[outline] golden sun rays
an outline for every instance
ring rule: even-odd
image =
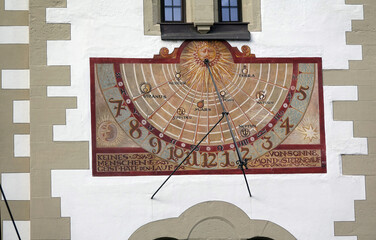
[[[303,119],[301,123],[297,128],[298,133],[300,133],[303,140],[309,143],[319,140],[319,133],[320,135],[319,126],[319,121],[316,119],[307,117]]]
[[[187,86],[194,89],[197,87],[203,92],[210,93],[215,91],[214,87],[207,68],[204,62],[205,58],[209,60],[209,64],[215,81],[221,81],[223,86],[229,85],[229,81],[234,75],[234,69],[235,69],[231,54],[227,47],[222,43],[218,41],[196,41],[187,46],[182,53],[181,58],[181,66],[183,79],[186,79]]]

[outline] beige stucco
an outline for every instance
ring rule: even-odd
[[[198,32],[204,34],[210,31],[210,29],[214,22],[214,4],[212,0],[194,0],[193,3],[193,22]]]
[[[185,9],[186,7],[186,15],[185,19],[187,23],[192,23],[199,28],[203,29],[202,32],[209,31],[210,27],[213,23],[218,21],[218,13],[217,15],[218,8],[217,1],[211,0],[186,0]],[[144,18],[144,35],[160,35],[160,28],[159,24],[160,20],[160,0],[143,0]],[[242,14],[243,22],[248,22],[248,30],[251,32],[261,31],[261,0],[242,0]]]
[[[28,123],[16,124],[13,123],[13,100],[29,100],[29,89],[1,89],[2,83],[1,74],[2,70],[19,69],[28,69],[29,65],[29,46],[26,44],[0,44],[0,124],[1,128],[0,147],[0,184],[1,182],[1,174],[6,173],[26,173],[30,172],[29,157],[14,157],[14,134],[29,134],[30,131]],[[28,11],[4,11],[4,0],[0,0],[0,26],[28,26]],[[10,208],[13,209],[12,214],[16,221],[28,221],[30,218],[30,202],[26,200],[19,200],[15,201],[9,201]],[[1,217],[3,221],[11,221],[4,201],[0,201],[0,207]],[[1,223],[1,232],[3,232],[3,226]]]
[[[347,44],[362,44],[363,60],[359,61],[350,61],[350,70],[346,71],[328,71],[324,72],[324,85],[358,85],[358,91],[359,101],[353,102],[338,102],[334,104],[334,118],[337,120],[347,120],[354,121],[354,137],[364,137],[368,138],[368,155],[361,156],[351,155],[343,156],[343,174],[352,175],[366,175],[366,200],[355,201],[355,222],[335,222],[335,234],[338,236],[358,236],[358,240],[374,240],[376,236],[376,219],[375,217],[376,207],[376,137],[375,125],[376,116],[375,112],[376,108],[375,102],[376,98],[376,83],[375,79],[376,73],[376,11],[376,1],[368,0],[347,0],[346,3],[351,4],[364,4],[364,20],[353,21],[352,26],[352,32],[347,32]]]
[[[78,169],[88,168],[88,143],[70,142],[54,142],[52,128],[53,124],[65,124],[65,113],[67,108],[76,108],[76,98],[51,98],[47,97],[47,86],[62,85],[70,85],[70,68],[62,66],[58,67],[47,67],[47,40],[66,40],[70,39],[70,24],[46,24],[46,8],[53,8],[66,7],[66,1],[61,0],[49,1],[30,0],[30,122],[30,145],[30,166],[31,198],[30,203],[31,239],[70,239],[70,218],[61,218],[60,209],[60,199],[51,198],[51,169]]]
[[[163,237],[172,237],[178,239],[196,240],[205,239],[212,239],[221,240],[219,239],[236,240],[247,239],[258,236],[268,237],[273,239],[284,240],[293,240],[297,239],[287,231],[278,225],[268,221],[258,220],[253,220],[249,219],[248,215],[239,208],[229,203],[218,201],[211,201],[198,204],[188,209],[178,217],[152,222],[141,227],[128,239],[133,240],[151,240]]]

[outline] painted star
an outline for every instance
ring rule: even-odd
[[[308,127],[304,126],[302,131],[301,131],[304,135],[304,139],[306,140],[308,139],[311,143],[313,139],[318,139],[318,133],[316,129],[312,127],[312,126],[310,123]]]

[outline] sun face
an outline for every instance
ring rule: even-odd
[[[214,79],[222,83],[218,84],[226,86],[234,74],[233,69],[235,69],[231,54],[227,48],[222,42],[216,41],[197,41],[185,48],[181,56],[181,65],[183,70],[181,71],[182,78],[190,88],[199,89],[204,92],[210,93],[215,91],[214,87],[206,66],[203,60],[208,59]]]
[[[120,130],[117,123],[115,123],[111,118],[113,117],[108,116],[104,116],[98,121],[97,126],[97,132],[96,136],[98,143],[99,146],[111,147],[112,146],[117,146],[125,136],[124,132]]]
[[[205,63],[204,65],[204,60],[207,59],[209,60],[209,64],[210,66],[214,66],[217,63],[221,56],[221,54],[218,50],[218,48],[216,45],[212,44],[208,44],[208,42],[203,43],[205,44],[199,45],[197,46],[196,50],[193,54],[194,57],[196,61],[196,63],[204,67],[206,67]]]
[[[102,141],[111,142],[115,140],[118,134],[118,131],[116,125],[110,121],[105,121],[100,124],[98,130],[98,136]]]

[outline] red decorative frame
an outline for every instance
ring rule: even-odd
[[[251,54],[249,46],[243,46],[240,52],[237,47],[233,47],[225,41],[223,42],[231,52],[234,63],[291,63],[295,64],[304,63],[315,63],[318,67],[318,83],[319,105],[320,144],[312,145],[285,145],[281,144],[272,150],[286,150],[315,149],[321,151],[321,167],[287,168],[275,168],[247,169],[244,171],[248,174],[282,174],[291,173],[295,174],[304,173],[326,173],[326,149],[325,140],[324,117],[323,89],[322,70],[322,58],[256,58],[254,54]],[[118,176],[141,175],[169,175],[172,171],[144,172],[97,172],[96,154],[101,153],[149,153],[142,148],[98,148],[96,145],[96,130],[95,77],[95,64],[104,63],[110,63],[115,65],[115,68],[119,68],[120,63],[179,63],[181,53],[189,41],[185,41],[179,48],[174,49],[171,54],[167,48],[162,48],[159,54],[154,56],[154,58],[90,58],[91,98],[92,153],[92,171],[94,176]],[[224,169],[220,170],[180,170],[174,173],[178,175],[191,174],[242,174],[241,170],[237,169]]]

